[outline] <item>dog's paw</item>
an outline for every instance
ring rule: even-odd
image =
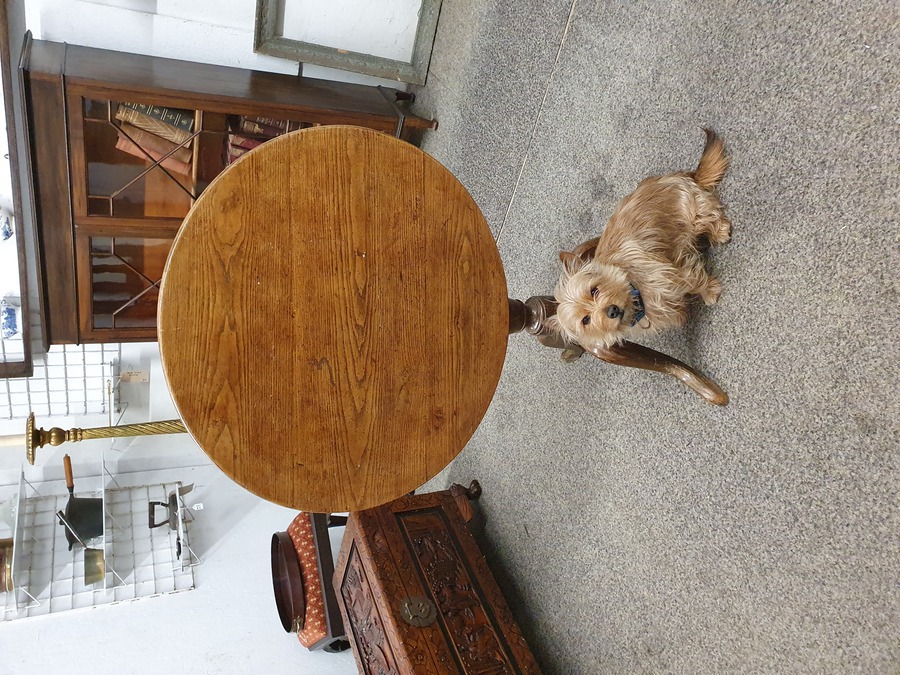
[[[585,353],[583,349],[579,346],[574,346],[564,350],[561,354],[561,360],[565,363],[571,363],[577,360]]]
[[[717,303],[722,291],[722,285],[717,279],[711,278],[706,284],[699,294],[705,305],[713,305]]]
[[[723,216],[724,217],[719,218],[715,225],[711,230],[709,237],[710,243],[717,245],[726,243],[731,240],[732,225],[729,219]]]

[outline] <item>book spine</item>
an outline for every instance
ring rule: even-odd
[[[279,129],[286,132],[288,129],[289,122],[285,120],[280,120],[272,118],[260,117],[247,117],[249,121],[255,122],[261,125]]]
[[[162,159],[163,155],[150,149],[142,149],[123,135],[119,135],[115,148],[131,155],[147,161],[156,161],[165,169],[187,176],[191,176],[191,168],[189,164],[174,159],[170,157]]]
[[[229,135],[229,141],[232,146],[234,146],[246,149],[252,149],[260,145],[266,141],[262,139],[252,138],[236,134]]]
[[[270,138],[276,137],[284,133],[284,130],[279,128],[261,124],[257,122],[247,119],[242,119],[240,125],[240,131],[244,133],[259,136],[264,136]]]
[[[191,133],[144,114],[124,105],[120,105],[115,114],[116,119],[122,121],[166,139],[178,145],[190,146],[188,142],[191,138]]]
[[[288,121],[288,131],[293,131],[310,127],[310,124],[308,123],[296,121]]]
[[[171,157],[181,162],[190,163],[192,158],[192,154],[190,150],[162,137],[134,126],[126,122],[122,122],[120,128],[131,141],[148,149],[156,151],[164,155],[171,153]]]
[[[194,112],[186,109],[173,108],[126,102],[121,105],[129,108],[188,132],[193,132],[194,126]]]
[[[246,149],[235,146],[229,145],[227,152],[227,164],[230,165],[240,157],[248,151]]]

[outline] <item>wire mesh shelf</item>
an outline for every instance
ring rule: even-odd
[[[53,416],[107,413],[109,408],[118,409],[118,383],[121,344],[85,344],[80,345],[53,345],[45,355],[34,355],[34,375],[29,378],[11,378],[0,380],[0,417],[7,419],[26,418],[32,412],[39,416]],[[110,397],[110,380],[116,384]]]
[[[23,471],[18,493],[13,497],[13,533],[14,545],[13,570],[14,590],[0,595],[4,603],[0,621],[7,621],[191,590],[194,586],[193,566],[200,562],[190,547],[188,527],[190,516],[180,492],[186,490],[179,482],[120,488],[103,464],[103,488],[93,492],[79,491],[79,497],[99,497],[103,499],[104,535],[86,542],[90,548],[103,549],[105,569],[102,581],[87,586],[84,582],[84,549],[77,544],[69,551],[64,529],[57,520],[56,513],[66,508],[68,493],[42,494],[25,480]],[[174,493],[177,506],[172,527],[149,528],[151,502],[168,502]]]

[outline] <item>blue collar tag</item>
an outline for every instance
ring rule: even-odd
[[[635,313],[630,326],[633,326],[642,320],[646,315],[645,306],[641,295],[639,291],[635,286],[631,285],[631,293],[632,299],[635,309]]]

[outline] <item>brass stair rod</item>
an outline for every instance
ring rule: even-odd
[[[26,456],[30,464],[34,464],[36,449],[45,445],[58,446],[67,441],[72,442],[94,439],[179,433],[186,433],[186,428],[181,420],[171,420],[84,429],[76,428],[65,430],[58,427],[53,427],[47,431],[35,428],[34,413],[28,416],[25,435],[26,449]]]

